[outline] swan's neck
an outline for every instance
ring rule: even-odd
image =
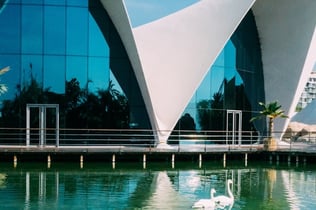
[[[229,183],[227,186],[228,196],[232,199],[234,199],[234,197],[232,193],[232,188],[231,190],[232,183]]]
[[[210,197],[212,200],[214,197],[214,192],[212,190]]]

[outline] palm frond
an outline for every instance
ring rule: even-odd
[[[259,102],[259,104],[262,108],[262,109],[259,113],[259,115],[252,118],[251,118],[250,122],[251,122],[258,119],[265,117],[267,117],[271,119],[274,119],[278,117],[284,118],[288,118],[288,116],[284,114],[284,112],[285,111],[281,110],[281,105],[279,105],[277,101],[276,101],[266,104],[262,102]]]
[[[7,92],[8,89],[6,85],[4,84],[0,84],[0,95],[6,92]]]
[[[2,75],[10,70],[10,67],[8,66],[0,70],[0,75]]]

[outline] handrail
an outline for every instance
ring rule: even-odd
[[[71,129],[59,128],[59,143],[56,142],[56,129],[52,128],[46,128],[44,132],[45,138],[42,146],[127,146],[155,147],[157,144],[155,140],[156,138],[154,130],[144,129]],[[178,150],[185,149],[192,149],[201,148],[205,151],[212,145],[221,145],[227,149],[231,149],[237,147],[243,147],[256,148],[258,144],[263,144],[263,140],[268,136],[259,135],[255,132],[251,131],[242,131],[242,140],[240,144],[232,138],[235,136],[233,132],[206,130],[197,131],[193,130],[173,130],[168,140],[168,144],[178,148]],[[300,151],[307,150],[310,148],[316,148],[316,130],[302,135],[283,132],[275,132],[273,136],[282,136],[283,138],[279,139],[278,149],[281,150]],[[26,128],[0,128],[0,145],[13,145],[26,146]],[[30,128],[30,146],[38,146],[40,142],[41,129],[37,128]]]

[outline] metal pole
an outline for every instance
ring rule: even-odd
[[[59,105],[57,105],[56,108],[56,147],[59,147]]]
[[[45,127],[44,122],[45,111],[44,108],[45,110],[44,106],[40,106],[39,110],[40,118],[39,116],[40,124],[40,146],[43,146],[44,144],[44,125]]]
[[[27,105],[26,110],[26,146],[29,146],[30,144],[30,109],[29,105]]]

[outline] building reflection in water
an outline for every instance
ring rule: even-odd
[[[226,180],[233,179],[233,186],[232,190],[235,200],[233,207],[235,209],[249,208],[251,206],[261,206],[297,209],[303,206],[313,207],[316,200],[316,172],[308,172],[269,168],[215,169],[182,170],[174,169],[152,169],[148,166],[135,169],[122,169],[120,164],[113,168],[103,169],[99,167],[67,169],[60,170],[52,168],[43,169],[24,169],[13,168],[5,172],[0,168],[0,203],[11,205],[6,207],[29,209],[49,207],[56,208],[63,206],[72,206],[76,208],[94,207],[99,208],[105,206],[116,209],[119,202],[121,208],[163,208],[184,209],[192,206],[195,201],[204,198],[209,198],[210,188],[216,188],[216,195],[227,195]],[[114,204],[113,200],[118,200]]]

